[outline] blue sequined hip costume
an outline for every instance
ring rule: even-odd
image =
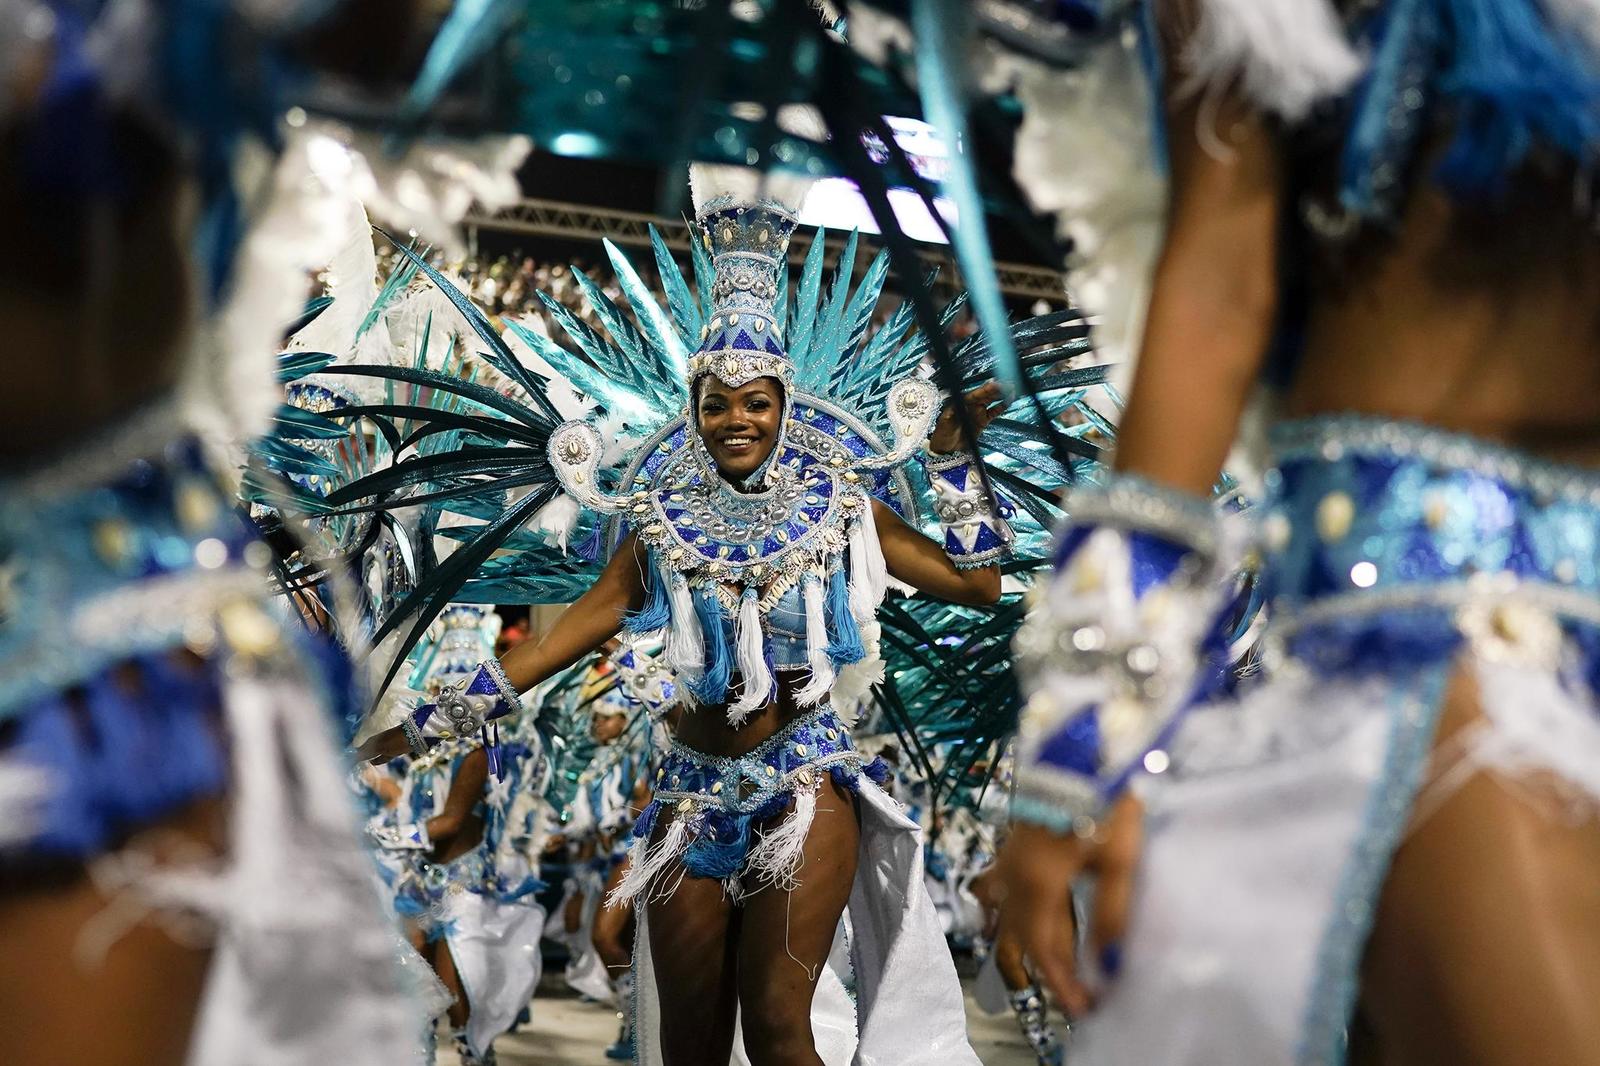
[[[0,843],[0,865],[82,862],[196,799],[219,795],[228,787],[230,757],[222,714],[230,676],[299,674],[315,655],[306,640],[275,618],[264,568],[272,556],[234,509],[195,440],[175,428],[171,413],[156,410],[50,466],[0,482],[0,794],[8,797]]]
[[[211,976],[196,1027],[195,1062],[246,1062],[268,1049],[282,1062],[369,1055],[372,1061],[403,1062],[416,1029],[406,976],[396,965],[398,939],[378,900],[334,741],[335,712],[347,689],[332,654],[325,661],[270,586],[270,559],[172,403],[152,408],[42,467],[0,481],[0,884],[35,892],[47,906],[58,879],[91,875],[112,914],[131,905],[143,921],[201,923],[211,932]],[[175,816],[204,801],[225,811],[223,840],[170,828]],[[309,1018],[305,1003],[335,996],[340,1009]],[[68,930],[59,937],[61,952],[86,939]]]
[[[1140,893],[1117,987],[1086,1028],[1083,1061],[1340,1063],[1357,990],[1358,970],[1389,863],[1416,811],[1433,810],[1473,773],[1553,776],[1600,804],[1600,472],[1561,467],[1462,435],[1374,418],[1338,415],[1284,423],[1273,434],[1277,461],[1262,524],[1268,619],[1261,677],[1245,679],[1237,696],[1192,711],[1171,747],[1171,769],[1139,782],[1148,809]],[[1444,692],[1458,673],[1472,680],[1482,726],[1461,744],[1447,773],[1427,770]]]
[[[1600,625],[1600,473],[1558,466],[1466,437],[1413,425],[1341,416],[1287,423],[1273,433],[1279,459],[1271,487],[1275,501],[1268,522],[1267,595],[1276,616],[1273,632],[1289,654],[1319,671],[1409,673],[1449,659],[1466,638],[1481,635],[1495,604],[1538,609],[1556,629],[1540,631],[1548,639],[1568,638],[1588,651]]]
[[[863,775],[880,784],[887,776],[887,768],[878,758],[866,763],[852,745],[846,726],[830,708],[820,708],[797,718],[749,753],[734,758],[708,755],[674,742],[654,779],[655,795],[634,826],[630,869],[609,900],[614,905],[659,893],[670,894],[680,874],[721,880],[736,899],[763,883],[792,886],[803,858],[802,850],[815,810],[817,792],[826,774],[841,788],[857,792]]]

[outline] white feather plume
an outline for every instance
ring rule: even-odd
[[[883,681],[885,676],[885,664],[880,653],[881,626],[876,621],[861,627],[861,635],[866,654],[862,660],[842,667],[838,672],[832,691],[831,706],[847,726],[853,726],[859,716],[860,708],[874,687]]]
[[[802,706],[814,706],[829,698],[835,678],[835,672],[827,653],[828,638],[826,632],[823,585],[819,577],[809,573],[802,584],[802,599],[806,621],[807,659],[810,675],[808,683],[796,693],[796,702]]]
[[[547,540],[553,540],[563,553],[567,552],[569,541],[581,515],[581,507],[575,499],[566,493],[561,493],[539,510],[534,516],[530,524],[530,530],[546,535]]]
[[[1187,74],[1186,87],[1197,89],[1224,85],[1237,78],[1244,94],[1259,106],[1292,122],[1300,119],[1319,101],[1342,94],[1359,75],[1365,63],[1348,40],[1338,14],[1328,0],[1203,0],[1197,25],[1186,43],[1182,59]]]
[[[868,505],[859,509],[862,513],[850,527],[848,538],[849,576],[849,598],[852,614],[858,623],[863,625],[875,618],[889,581],[886,564],[876,530],[875,517],[869,500]]]
[[[776,825],[763,831],[757,830],[757,841],[750,851],[747,868],[757,881],[768,883],[786,892],[799,886],[798,874],[804,863],[804,846],[814,822],[817,806],[819,785],[814,783],[810,787],[796,786],[793,811]]]
[[[757,597],[752,590],[742,596],[736,625],[736,647],[738,668],[742,679],[741,697],[727,710],[729,722],[736,726],[742,724],[752,712],[765,705],[772,686],[772,678],[766,662],[765,643]]]
[[[671,624],[667,631],[664,654],[668,664],[677,675],[686,681],[697,681],[705,672],[705,651],[704,638],[687,581],[681,574],[663,574],[660,579],[666,581],[669,593]]]

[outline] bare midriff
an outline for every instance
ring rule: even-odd
[[[1381,249],[1363,257],[1344,285],[1318,284],[1308,319],[1305,354],[1283,404],[1285,416],[1355,412],[1419,421],[1509,445],[1557,461],[1600,466],[1600,237],[1553,184],[1541,196],[1524,189],[1498,214],[1463,213],[1430,188],[1414,195],[1399,233]]]
[[[726,705],[715,706],[705,705],[695,707],[683,714],[677,727],[677,739],[691,749],[709,755],[734,757],[748,753],[796,719],[812,712],[814,708],[801,708],[794,698],[794,692],[804,685],[809,676],[805,671],[778,674],[778,698],[753,713],[737,728],[728,723]],[[738,692],[737,676],[730,691]]]

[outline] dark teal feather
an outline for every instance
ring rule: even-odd
[[[560,422],[560,416],[542,389],[533,381],[486,316],[475,304],[413,250],[389,238],[401,254],[416,265],[459,311],[486,347],[480,354],[494,368],[520,386],[545,417],[553,422]]]
[[[279,353],[278,359],[277,380],[281,383],[288,383],[318,372],[335,361],[336,357],[330,353],[299,351]]]
[[[450,374],[414,368],[376,364],[339,364],[327,368],[324,373],[328,374],[378,378],[410,383],[452,395],[484,407],[510,416],[527,426],[548,433],[559,423],[546,418],[514,399],[503,395],[490,388],[463,380]]]
[[[286,403],[280,405],[273,415],[272,430],[276,436],[291,440],[327,440],[344,438],[350,432],[348,427],[324,415]]]

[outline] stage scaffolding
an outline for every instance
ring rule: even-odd
[[[594,241],[607,238],[622,246],[649,247],[649,227],[653,223],[668,247],[680,252],[688,250],[689,232],[686,221],[640,213],[538,199],[526,199],[492,214],[476,209],[464,219],[475,247],[475,229]],[[1004,262],[996,264],[1000,287],[1006,295],[1021,299],[1044,299],[1056,302],[1066,299],[1062,274],[1047,268]],[[953,286],[956,273],[951,255],[941,247],[920,245],[922,257],[930,268],[940,266],[940,283]],[[858,240],[865,255],[858,254],[857,270],[862,269],[881,244],[876,235],[862,234]],[[843,234],[829,231],[827,259],[831,266],[845,241]],[[789,254],[797,264],[802,259],[807,246],[803,242]]]

